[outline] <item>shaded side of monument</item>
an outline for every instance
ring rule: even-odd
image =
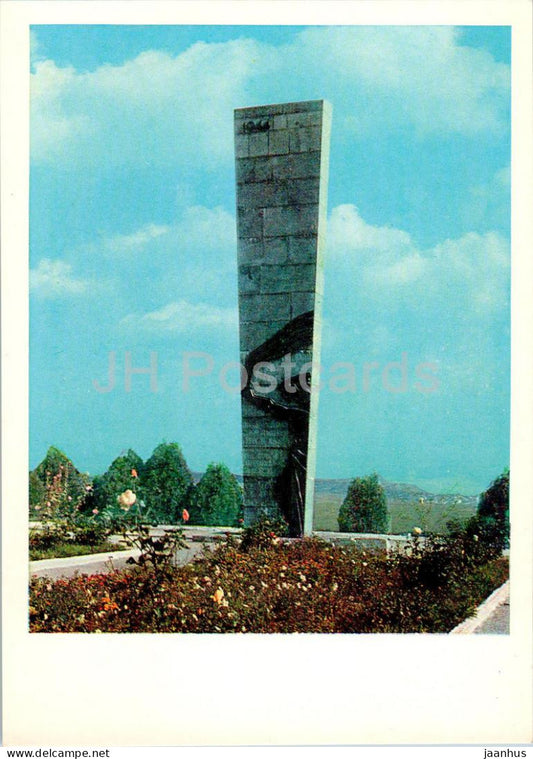
[[[250,524],[263,515],[285,517],[292,537],[312,532],[319,376],[311,367],[319,364],[323,278],[323,253],[326,217],[331,106],[324,100],[239,108],[234,114],[237,197],[237,221],[241,363],[244,367],[242,398],[242,423],[245,524]]]

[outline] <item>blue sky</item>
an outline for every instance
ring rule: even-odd
[[[238,333],[232,109],[254,104],[326,98],[333,104],[322,360],[325,385],[320,398],[317,476],[351,477],[377,471],[388,479],[413,482],[432,489],[479,492],[509,464],[510,111],[510,29],[506,27],[416,27],[32,26],[30,257],[30,465],[35,467],[51,444],[62,448],[84,472],[101,473],[122,450],[132,447],[145,459],[161,440],[180,442],[191,469],[203,470],[210,461],[223,461],[236,472],[241,468],[239,395],[221,389],[219,370],[238,359]],[[183,359],[192,351],[211,355],[213,370],[183,388]],[[337,362],[350,362],[356,388],[334,393],[330,381]],[[127,392],[124,374],[127,350],[133,367],[148,368],[153,353],[157,361],[157,393],[146,374],[134,374]],[[416,373],[429,363],[434,392],[419,392]],[[115,385],[110,392],[99,392],[93,381],[106,386],[111,352],[116,360]]]

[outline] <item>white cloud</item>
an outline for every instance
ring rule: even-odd
[[[209,208],[197,205],[183,209],[178,220],[172,224],[160,224],[150,223],[132,231],[111,236],[96,243],[94,247],[102,249],[109,253],[126,255],[148,253],[152,256],[157,253],[160,257],[175,256],[182,258],[190,257],[198,259],[198,254],[204,261],[206,255],[216,255],[214,263],[223,263],[229,250],[235,255],[236,235],[235,217],[221,207]]]
[[[52,61],[37,62],[32,79],[32,155],[35,161],[68,161],[74,166],[105,159],[108,164],[188,165],[192,160],[214,170],[223,158],[232,155],[233,133],[231,118],[232,109],[241,99],[250,59],[255,55],[256,43],[247,39],[222,44],[198,43],[175,57],[165,52],[147,51],[119,66],[104,65],[92,72],[79,73],[70,68],[60,68]]]
[[[84,149],[90,149],[91,141],[94,149],[99,130],[104,125],[99,125],[91,116],[91,104],[87,97],[81,97],[77,100],[77,91],[79,80],[84,75],[79,75],[73,67],[57,67],[50,59],[35,63],[35,70],[30,79],[31,105],[31,153],[33,158],[38,161],[43,159],[53,163],[72,160],[73,156],[79,151],[78,161],[85,161],[90,157],[83,153]]]
[[[311,55],[319,83],[339,78],[338,85],[352,112],[353,126],[360,130],[374,127],[412,124],[419,133],[439,134],[443,132],[470,134],[502,128],[510,84],[510,70],[507,65],[496,62],[487,51],[460,46],[455,28],[442,26],[368,27],[344,27],[314,28],[305,30],[301,37],[303,48]]]
[[[468,225],[469,229],[496,226],[503,228],[509,228],[510,222],[510,216],[509,209],[510,205],[511,177],[510,166],[505,166],[495,172],[491,178],[485,184],[477,184],[469,188],[468,194],[463,202],[462,215],[463,224]]]
[[[447,240],[427,250],[419,250],[406,232],[388,227],[374,227],[364,222],[355,206],[344,205],[333,208],[328,225],[328,247],[331,254],[329,272],[336,282],[355,288],[359,303],[386,302],[389,307],[406,306],[413,309],[441,305],[444,315],[462,310],[478,315],[501,312],[508,307],[510,262],[509,241],[495,232],[481,234],[471,232],[455,240]]]
[[[232,109],[249,103],[326,97],[334,103],[337,135],[370,134],[376,129],[414,128],[419,135],[453,133],[473,135],[505,128],[510,82],[509,66],[495,61],[488,52],[459,45],[455,31],[448,27],[379,27],[347,26],[309,28],[296,35],[290,43],[278,47],[243,38],[223,43],[196,43],[178,55],[151,49],[120,65],[104,65],[91,72],[77,72],[71,67],[59,67],[52,61],[37,61],[32,79],[32,154],[34,161],[67,162],[74,166],[105,160],[109,164],[177,165],[188,169],[192,163],[213,170],[230,165],[233,158]]]
[[[122,327],[145,330],[151,333],[193,334],[198,331],[224,331],[237,330],[238,326],[237,308],[224,308],[205,303],[192,303],[185,300],[179,300],[168,304],[156,310],[143,314],[130,314],[122,319],[120,323]]]
[[[511,181],[511,170],[509,165],[495,172],[494,178],[494,182],[496,187],[505,189],[506,191],[510,191]]]
[[[505,395],[509,346],[510,263],[509,240],[494,232],[480,234],[472,232],[421,250],[403,230],[368,226],[354,206],[333,208],[328,226],[328,235],[336,246],[326,258],[324,312],[327,322],[335,327],[335,340],[324,343],[323,359],[331,362],[355,356],[358,361],[397,361],[404,351],[408,354],[410,365],[428,362],[435,364],[440,384],[439,392],[450,398],[462,398],[467,405],[498,393]]]
[[[169,233],[171,228],[166,225],[147,224],[141,228],[129,234],[120,234],[112,237],[106,240],[105,247],[113,252],[120,253],[136,252],[140,249],[142,249],[153,240],[163,237]]]
[[[413,244],[410,236],[407,232],[390,227],[379,227],[370,225],[363,220],[357,207],[351,204],[344,204],[334,208],[331,213],[327,230],[327,244],[332,256],[338,257],[355,252],[365,260],[374,258],[376,249],[380,251],[381,255],[393,260],[398,258],[402,251],[407,252],[412,250]]]
[[[233,256],[236,256],[236,227],[235,216],[220,207],[211,209],[203,206],[193,206],[186,209],[175,228],[176,239],[187,240],[187,244],[204,254],[208,252],[215,253],[227,250],[231,250]]]
[[[36,33],[34,29],[30,29],[30,57],[32,65],[40,61],[44,60],[45,56],[44,56],[40,42]]]
[[[37,295],[44,297],[68,296],[77,295],[86,292],[90,286],[89,281],[77,278],[72,275],[72,266],[64,261],[47,259],[42,259],[36,268],[30,270],[29,277],[30,291]]]
[[[69,250],[69,258],[83,265],[86,277],[98,283],[98,294],[102,295],[104,290],[111,299],[118,303],[114,293],[123,292],[126,282],[129,301],[144,305],[147,301],[151,305],[186,299],[192,294],[195,299],[224,306],[230,305],[237,297],[236,225],[234,215],[219,207],[192,206],[183,210],[175,221],[168,223],[153,222],[120,230],[117,234],[97,237],[90,242]]]

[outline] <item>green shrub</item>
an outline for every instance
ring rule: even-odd
[[[46,489],[44,484],[39,477],[35,470],[29,473],[29,501],[30,509],[36,510],[34,509],[40,510],[46,500],[45,496],[46,494]]]
[[[385,491],[379,483],[377,473],[366,477],[354,479],[349,486],[347,494],[340,508],[338,517],[339,529],[342,532],[373,533],[386,533],[388,526],[388,515]]]
[[[155,449],[143,468],[143,477],[142,475],[144,499],[151,510],[162,523],[177,523],[181,521],[182,512],[184,508],[188,508],[190,496],[193,485],[193,477],[187,465],[180,447],[177,443],[162,443]]]
[[[29,539],[30,559],[34,560],[59,556],[69,556],[95,552],[97,548],[104,546],[103,551],[108,547],[107,540],[110,531],[105,525],[97,521],[94,517],[90,518],[76,513],[76,515],[65,518],[46,521],[30,531]]]
[[[230,526],[238,526],[243,517],[243,496],[241,487],[234,476],[224,464],[209,464],[205,473],[191,495],[190,510],[191,524]]]
[[[39,548],[30,549],[30,561],[36,561],[54,558],[66,558],[76,556],[83,556],[98,553],[113,553],[119,551],[125,550],[125,547],[115,543],[111,543],[106,540],[101,543],[88,545],[88,544],[69,542],[61,542],[51,547],[45,549]]]
[[[120,533],[124,530],[135,526],[142,523],[157,525],[159,522],[153,511],[146,507],[144,501],[137,500],[132,506],[127,508],[122,506],[117,502],[104,508],[97,516],[97,520],[104,525],[109,533]]]
[[[109,535],[110,531],[106,525],[94,519],[82,517],[74,523],[71,528],[72,539],[74,542],[90,546],[98,545],[103,543]]]
[[[34,529],[30,532],[29,539],[29,545],[30,551],[35,550],[46,550],[57,546],[65,537],[65,531],[63,526],[59,523],[47,522],[39,529]]]

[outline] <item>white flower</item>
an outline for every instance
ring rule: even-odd
[[[127,510],[135,503],[137,499],[135,493],[128,489],[122,493],[117,497],[117,501],[123,509]]]

